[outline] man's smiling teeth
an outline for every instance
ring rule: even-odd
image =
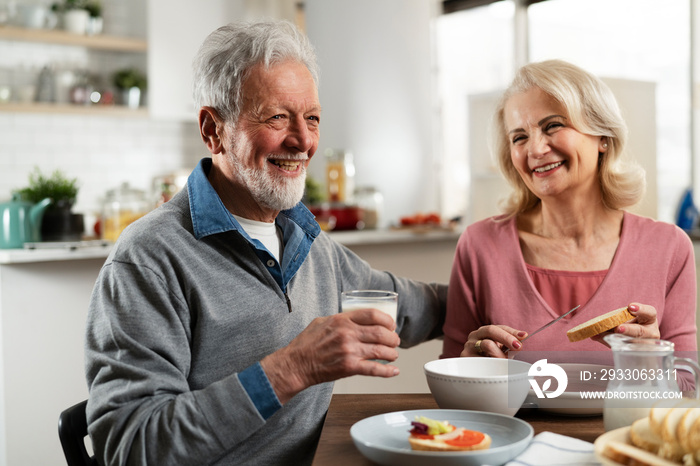
[[[275,159],[271,159],[270,162],[276,165],[285,170],[290,171],[295,171],[299,166],[301,162],[300,161],[280,160]]]
[[[543,173],[550,170],[554,169],[563,164],[563,161],[558,162],[552,163],[542,167],[535,168],[533,171],[539,173]]]

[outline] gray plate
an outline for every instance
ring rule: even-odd
[[[382,465],[399,466],[425,465],[438,466],[461,465],[502,465],[518,455],[526,449],[534,434],[533,428],[526,422],[514,417],[478,411],[432,409],[434,410],[416,410],[395,412],[369,417],[354,424],[350,429],[350,433],[356,446],[365,457]],[[428,452],[412,450],[408,440],[411,423],[417,416],[424,416],[435,420],[446,421],[456,426],[485,433],[492,437],[491,447],[487,450],[459,452]]]

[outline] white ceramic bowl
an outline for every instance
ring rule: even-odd
[[[519,410],[528,394],[530,386],[528,380],[529,363],[517,360],[480,357],[468,357],[464,358],[452,358],[430,361],[423,366],[429,388],[439,407],[443,409],[462,409],[492,412],[512,416]]]

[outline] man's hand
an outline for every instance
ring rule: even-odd
[[[261,365],[278,397],[283,404],[304,389],[316,384],[332,381],[354,375],[364,375],[382,377],[392,377],[398,375],[398,368],[371,360],[378,359],[393,361],[398,357],[397,347],[401,341],[395,331],[395,323],[391,317],[377,309],[362,309],[325,317],[317,318],[288,345],[263,359]]]

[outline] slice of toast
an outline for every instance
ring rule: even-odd
[[[700,445],[692,445],[690,440],[691,438],[690,434],[693,424],[700,419],[700,402],[698,405],[688,410],[683,416],[679,423],[677,431],[678,439],[681,446],[686,453],[692,452],[700,450]]]
[[[649,466],[678,466],[678,463],[663,459],[654,454],[632,445],[617,441],[610,441],[606,446],[603,452],[604,456],[622,465]]]
[[[665,399],[654,404],[651,408],[649,412],[650,428],[656,435],[662,438],[662,434],[663,422],[667,414],[677,405],[683,401],[673,399]]]
[[[567,336],[570,342],[575,342],[586,339],[616,327],[621,324],[633,319],[634,317],[629,311],[627,307],[617,309],[589,320],[567,331]]]
[[[690,451],[695,452],[700,452],[700,417],[693,422],[684,439],[684,441],[688,446]]]
[[[656,454],[661,446],[663,441],[661,437],[656,434],[651,430],[649,416],[642,417],[644,418],[639,419],[633,423],[630,429],[630,439],[632,444],[649,452]]]

